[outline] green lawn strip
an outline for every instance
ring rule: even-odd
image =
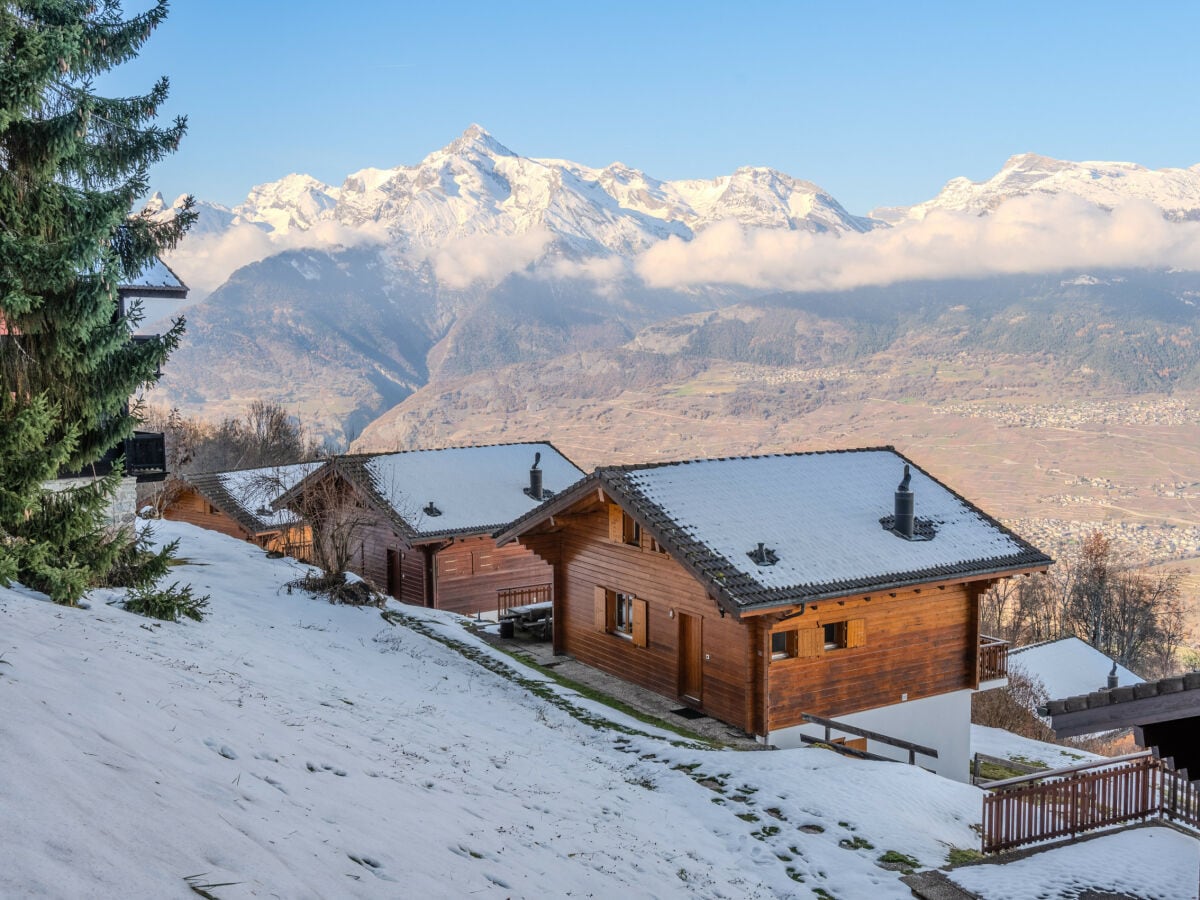
[[[401,624],[456,651],[468,659],[516,683],[582,722],[598,730],[608,729],[635,736],[650,737],[654,736],[581,709],[545,682],[525,677],[510,665],[466,643],[458,641],[431,628],[421,620],[394,609],[387,609],[380,614],[391,625]],[[683,740],[672,744],[693,749],[731,749],[670,723],[639,711],[628,705],[599,691],[574,681],[504,648],[488,645],[522,666],[532,669],[556,685],[620,712],[648,725],[678,734]]]

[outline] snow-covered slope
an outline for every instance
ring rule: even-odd
[[[1072,195],[1107,209],[1135,199],[1155,204],[1170,220],[1200,219],[1200,164],[1184,169],[1168,168],[1153,170],[1133,163],[1092,161],[1076,162],[1059,160],[1031,153],[1012,156],[997,174],[985,181],[973,182],[963,176],[950,180],[935,198],[911,207],[874,210],[872,216],[892,223],[922,219],[935,210],[951,210],[982,215],[994,210],[1009,198],[1035,193]]]
[[[391,625],[372,608],[335,607],[284,585],[299,572],[290,560],[270,560],[251,544],[179,523],[154,523],[160,541],[178,537],[184,563],[171,576],[211,596],[210,616],[202,623],[162,624],[104,604],[117,592],[93,592],[90,609],[64,609],[20,588],[0,588],[0,796],[7,825],[0,846],[0,897],[195,898],[193,886],[215,897],[780,897],[907,898],[911,891],[876,861],[888,849],[915,857],[923,867],[941,865],[952,847],[973,847],[981,792],[905,765],[854,761],[823,750],[740,752],[699,749],[556,686],[480,643],[452,614],[394,606],[408,620]],[[1154,883],[1181,897],[1194,886],[1195,853],[1185,845],[1155,862]],[[1003,896],[1004,867],[986,867],[987,896]],[[1139,877],[1138,853],[1114,860],[1126,880]],[[1101,860],[1081,873],[1097,884],[1110,877]]]

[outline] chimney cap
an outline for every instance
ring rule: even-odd
[[[903,475],[902,480],[898,486],[897,490],[906,492],[910,491],[911,472],[909,464],[904,464]]]

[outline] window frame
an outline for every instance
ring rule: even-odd
[[[647,601],[632,593],[599,586],[595,586],[595,623],[598,631],[614,636],[621,640],[631,642],[634,647],[649,647],[649,607]]]

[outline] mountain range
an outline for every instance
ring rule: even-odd
[[[783,338],[786,361],[837,331],[853,344],[879,339],[880,322],[912,321],[914,296],[922,318],[938,320],[960,294],[920,288],[921,272],[907,264],[930,243],[906,238],[936,226],[939,236],[977,229],[1015,200],[1066,202],[1070,214],[1090,210],[1102,228],[1111,211],[1131,202],[1142,217],[1133,230],[1167,227],[1174,242],[1200,217],[1200,168],[1152,170],[1128,163],[1065,162],[1029,154],[1012,157],[997,175],[981,183],[956,178],[926,203],[854,216],[819,186],[769,168],[745,167],[713,180],[664,181],[617,162],[600,170],[565,160],[522,158],[474,124],[451,143],[412,166],[362,169],[335,187],[303,174],[255,187],[243,203],[230,208],[201,201],[199,222],[170,261],[190,284],[212,280],[214,290],[188,311],[188,333],[151,401],[211,417],[236,414],[255,398],[282,402],[320,435],[354,434],[425,385],[588,353],[607,353],[676,331],[690,348],[721,345],[725,359],[757,359]],[[881,286],[848,293],[787,289],[787,271],[782,281],[756,277],[760,254],[778,266],[804,265],[819,272],[825,260],[879,252],[887,247]],[[694,317],[753,306],[774,295],[824,310],[787,323],[797,336],[696,325]],[[1160,307],[1193,323],[1195,285],[1178,278],[1158,282],[1131,305],[1130,316],[1158,328]],[[1069,252],[1052,284],[1082,278],[1063,302],[1112,304],[1112,280],[1102,247],[1096,265],[1084,267]],[[990,315],[1031,298],[1026,282],[1004,281],[1016,269],[1000,267],[969,289],[999,296]],[[179,208],[156,194],[146,212],[164,218]],[[984,231],[950,252],[951,263],[988,239]],[[684,277],[662,279],[664,260]]]

